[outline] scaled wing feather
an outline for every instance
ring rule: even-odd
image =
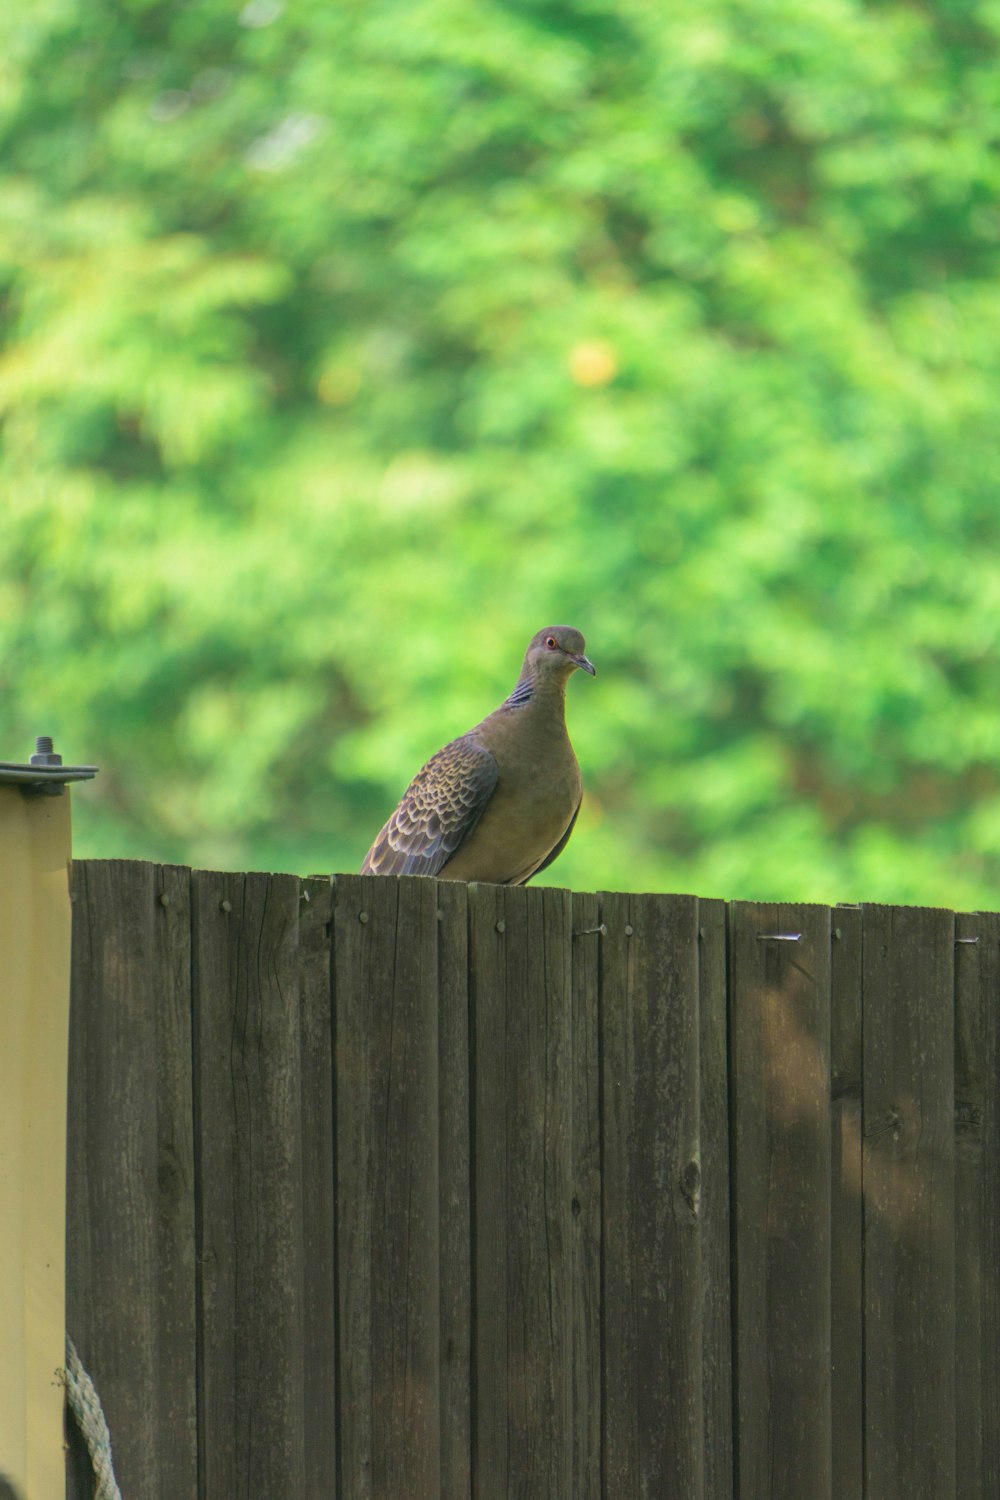
[[[361,874],[436,875],[475,828],[495,788],[498,774],[496,761],[490,752],[467,735],[453,741],[435,754],[415,776],[398,806],[377,837],[362,866]]]

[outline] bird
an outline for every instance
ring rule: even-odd
[[[565,625],[547,627],[531,637],[516,685],[506,700],[475,727],[442,747],[418,772],[367,853],[360,874],[434,876],[444,880],[522,885],[548,867],[566,846],[577,818],[582,798],[582,776],[565,724],[565,693],[569,678],[578,668],[595,677],[597,671],[585,654],[585,639],[578,630]]]

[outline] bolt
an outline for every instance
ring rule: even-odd
[[[629,924],[625,926],[624,931],[626,936],[632,936],[634,931],[633,926]]]
[[[62,766],[62,758],[60,754],[54,753],[52,736],[37,736],[36,741],[36,753],[30,757],[30,765],[35,766]]]
[[[366,910],[359,913],[358,919],[360,923],[365,924],[369,921],[369,915]]]
[[[500,919],[496,924],[496,931],[502,934],[505,930],[506,925],[504,920]]]

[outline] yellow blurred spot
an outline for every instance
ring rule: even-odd
[[[608,384],[617,374],[618,364],[615,352],[609,344],[600,340],[586,340],[575,345],[570,353],[568,363],[571,377],[576,384],[586,387],[595,388]]]
[[[357,395],[361,382],[360,372],[355,366],[345,363],[334,363],[324,369],[317,384],[317,394],[324,404],[332,406],[340,406],[348,404]]]
[[[585,827],[595,826],[601,822],[604,816],[603,803],[592,793],[588,793],[584,798],[581,811],[581,820]]]
[[[755,204],[747,198],[734,195],[723,195],[716,199],[713,210],[716,223],[725,233],[738,234],[751,232],[759,226],[760,215]]]

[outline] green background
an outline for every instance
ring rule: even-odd
[[[470,4],[468,0],[372,0],[333,4],[33,0],[0,16],[0,757],[24,759],[35,733],[52,733],[67,760],[98,762],[102,775],[76,794],[77,853],[304,871],[352,869],[425,756],[488,712],[512,686],[529,635],[551,622],[580,627],[600,675],[571,681],[568,713],[588,792],[575,836],[550,878],[579,887],[686,890],[727,897],[910,901],[996,908],[1000,858],[1000,56],[1000,5],[696,0]]]

